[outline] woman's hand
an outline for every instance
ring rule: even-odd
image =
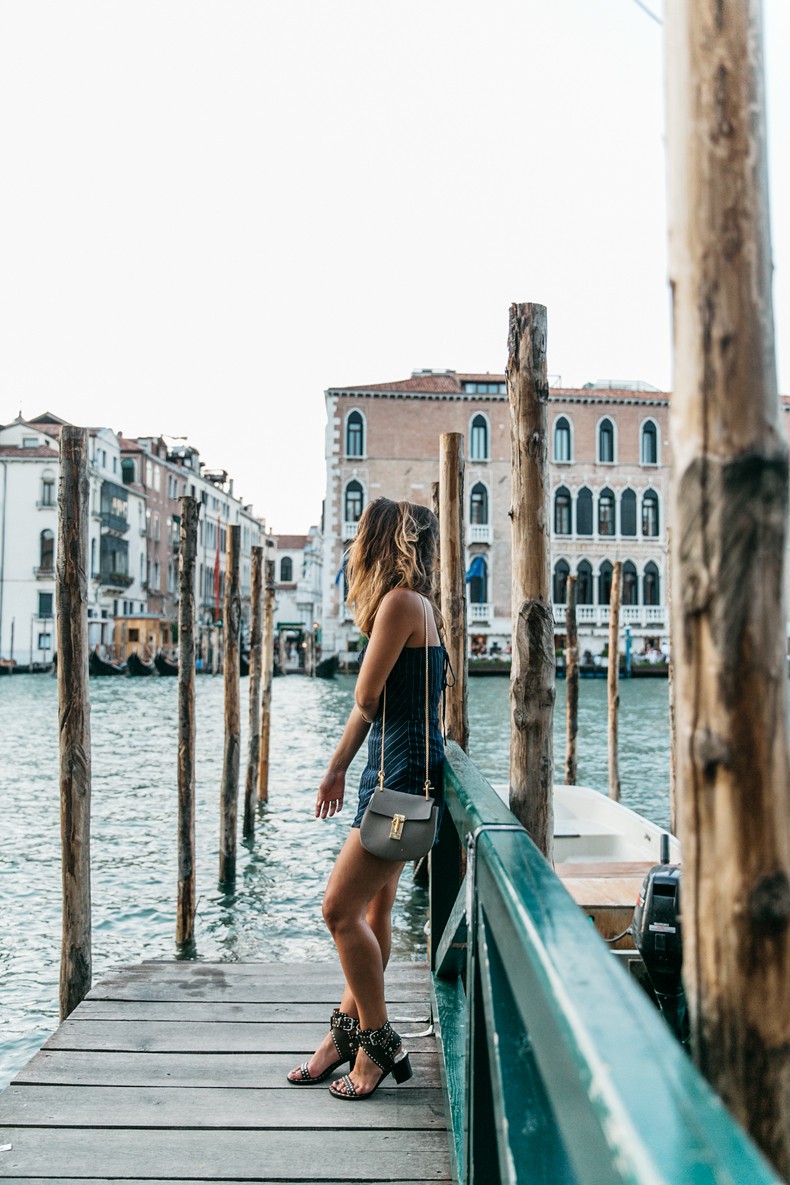
[[[324,776],[319,786],[314,816],[322,818],[331,817],[341,810],[344,801],[345,783],[345,771],[334,771],[330,769]]]

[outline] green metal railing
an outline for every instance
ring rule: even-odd
[[[432,856],[431,885],[432,988],[455,1180],[465,1185],[733,1185],[782,1185],[777,1177],[700,1076],[642,990],[623,971],[523,829],[458,746],[449,743],[445,780],[447,805],[440,842]]]

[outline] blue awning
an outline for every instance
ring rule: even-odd
[[[466,582],[468,583],[475,577],[483,578],[486,574],[486,567],[485,558],[481,555],[477,555],[473,559],[466,573]]]

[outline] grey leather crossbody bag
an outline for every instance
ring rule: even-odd
[[[383,695],[381,751],[378,788],[373,792],[360,825],[360,838],[363,845],[371,854],[388,861],[407,861],[417,859],[427,854],[434,842],[437,828],[438,810],[435,800],[430,796],[429,759],[429,693],[428,614],[425,598],[422,598],[425,627],[425,777],[422,795],[386,788],[384,766],[386,710],[386,683]]]

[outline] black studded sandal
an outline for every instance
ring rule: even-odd
[[[358,1101],[370,1097],[390,1073],[398,1084],[404,1082],[413,1076],[409,1056],[402,1048],[401,1038],[387,1020],[380,1029],[358,1030],[358,1043],[368,1056],[382,1071],[381,1076],[371,1091],[360,1095],[348,1074],[342,1076],[338,1081],[329,1085],[329,1092],[337,1099]]]
[[[297,1073],[301,1076],[294,1078],[287,1074],[287,1080],[290,1084],[301,1086],[322,1083],[329,1075],[346,1062],[351,1063],[349,1068],[353,1070],[359,1045],[358,1035],[359,1029],[359,1020],[335,1008],[330,1019],[330,1032],[339,1058],[319,1075],[311,1076],[308,1069],[310,1058],[290,1073]]]

